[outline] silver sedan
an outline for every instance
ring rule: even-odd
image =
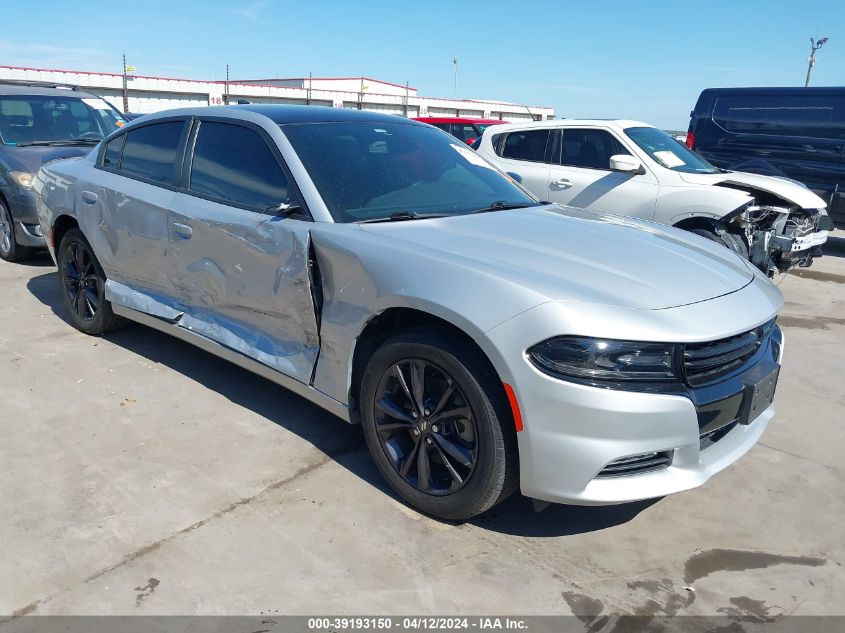
[[[61,291],[72,323],[83,332],[101,336],[133,320],[176,336],[275,381],[350,422],[361,422],[372,457],[388,483],[415,508],[438,517],[461,520],[484,512],[518,488],[534,499],[577,504],[610,504],[660,496],[698,486],[743,455],[760,438],[773,414],[772,403],[782,352],[782,336],[774,320],[783,296],[760,272],[727,249],[687,232],[633,219],[541,203],[456,139],[432,127],[393,116],[331,108],[251,105],[173,110],[132,122],[105,140],[88,157],[54,162],[41,169],[35,185],[39,219],[60,272]]]

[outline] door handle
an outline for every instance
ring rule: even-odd
[[[572,183],[569,179],[565,178],[561,178],[552,182],[552,186],[565,189],[571,187]]]
[[[184,224],[178,223],[173,223],[172,226],[175,234],[183,239],[190,239],[192,235],[192,230],[190,226]]]
[[[92,192],[88,191],[83,191],[81,194],[81,199],[86,203],[91,205],[96,204],[98,198],[96,194]]]

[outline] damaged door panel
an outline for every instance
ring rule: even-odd
[[[258,213],[233,207],[178,192],[172,214],[172,224],[190,227],[190,237],[185,237],[184,230],[170,232],[171,256],[176,273],[176,298],[186,312],[178,324],[307,384],[310,380],[319,349],[319,337],[309,269],[309,232],[312,222]]]
[[[122,306],[131,310],[145,313],[171,323],[178,323],[184,312],[172,305],[173,302],[171,298],[149,291],[139,291],[119,282],[109,279],[105,285],[105,296],[107,300],[118,306]]]

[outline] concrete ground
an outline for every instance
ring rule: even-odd
[[[767,619],[782,614],[845,614],[845,530],[845,401],[842,372],[845,337],[845,239],[840,232],[814,267],[783,279],[786,356],[776,400],[778,415],[759,444],[744,458],[700,489],[649,502],[606,508],[552,507],[537,515],[518,494],[485,517],[457,526],[425,518],[394,499],[373,468],[358,430],[268,382],[165,335],[138,325],[104,339],[81,335],[64,321],[54,267],[46,257],[20,266],[0,262],[0,550],[0,614],[46,614],[580,614],[586,623],[598,614],[719,614]]]

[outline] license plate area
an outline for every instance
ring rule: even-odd
[[[750,424],[765,410],[772,404],[776,389],[779,374],[780,366],[773,362],[768,363],[761,363],[756,366],[743,377],[744,392],[740,423],[746,425]]]

